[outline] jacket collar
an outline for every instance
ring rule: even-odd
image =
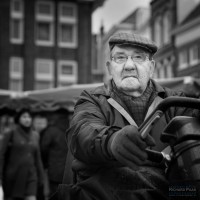
[[[29,141],[31,136],[31,129],[27,132],[25,132],[25,131],[21,126],[17,124],[16,126],[16,130],[25,138],[27,138],[25,139]]]

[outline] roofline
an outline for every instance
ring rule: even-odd
[[[174,35],[178,34],[191,28],[195,26],[200,24],[200,17],[197,18],[192,21],[178,27],[173,30],[172,30],[171,34]]]
[[[107,0],[79,0],[77,1],[81,3],[82,2],[86,2],[93,3],[93,6],[92,11],[94,12],[97,8],[102,6],[105,2]]]
[[[122,24],[117,24],[112,27],[105,35],[103,39],[103,43],[107,42],[107,41],[110,37],[110,36],[120,29],[123,28],[123,29],[132,30],[133,28],[133,24],[127,23],[120,23]]]

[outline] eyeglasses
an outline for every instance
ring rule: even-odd
[[[132,56],[124,55],[126,54],[120,55],[117,54],[111,57],[113,61],[114,60],[116,63],[121,64],[127,62],[128,58],[130,57],[133,61],[134,62],[138,63],[142,63],[150,59],[148,57],[146,54],[136,54]]]

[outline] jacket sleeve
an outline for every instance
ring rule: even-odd
[[[35,156],[36,166],[38,177],[38,181],[40,185],[42,184],[43,186],[44,182],[44,170],[41,157],[40,148],[39,142],[39,138],[36,137],[38,137],[38,133],[34,132],[35,134],[36,140],[37,142]]]
[[[36,157],[36,164],[38,177],[38,181],[40,185],[43,185],[44,183],[44,170],[41,158],[39,147],[38,148],[36,154],[37,154]]]
[[[108,164],[108,160],[113,161],[109,154],[107,150],[107,146],[108,138],[115,132],[120,129],[120,127],[112,126],[108,125],[105,115],[101,108],[101,100],[92,96],[87,93],[83,93],[81,99],[76,103],[74,114],[72,118],[71,125],[67,132],[68,138],[71,138],[70,148],[75,158],[86,163],[95,163],[93,164],[102,163],[104,162]]]
[[[12,135],[13,134],[11,129],[7,129],[2,133],[0,135],[0,183],[2,182],[3,170],[5,164],[6,164],[5,162],[6,154],[9,149],[9,145],[11,145]]]
[[[52,134],[51,128],[48,127],[43,134],[44,134],[41,141],[41,151],[42,159],[44,166],[45,169],[48,168],[48,163],[49,153],[53,139]]]

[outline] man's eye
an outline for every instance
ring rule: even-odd
[[[137,55],[133,57],[137,59],[142,59],[142,56],[141,55]]]
[[[117,59],[122,60],[127,58],[124,56],[118,56]]]

